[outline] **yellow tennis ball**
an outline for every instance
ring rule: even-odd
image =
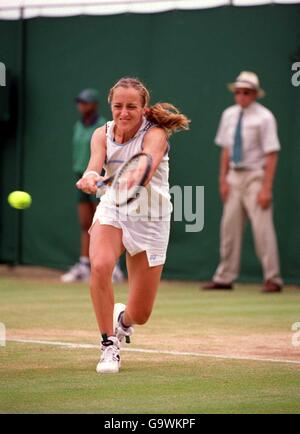
[[[20,209],[25,209],[29,207],[31,205],[32,201],[31,196],[27,192],[21,191],[14,191],[9,194],[8,198],[8,202],[13,208]]]

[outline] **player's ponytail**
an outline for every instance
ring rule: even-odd
[[[189,126],[190,120],[184,115],[173,105],[169,103],[156,103],[156,104],[145,109],[145,115],[146,119],[162,128],[170,135],[175,132],[182,130],[188,130]]]
[[[150,96],[148,89],[146,87],[139,79],[130,77],[124,77],[119,80],[110,90],[108,98],[108,102],[111,103],[113,96],[114,90],[118,87],[130,88],[131,87],[137,90],[141,94],[142,105],[145,109],[145,118],[165,130],[168,135],[181,130],[187,130],[189,127],[190,120],[174,106],[168,103],[158,103],[152,106],[149,106]]]

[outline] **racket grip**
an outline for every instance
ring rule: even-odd
[[[104,194],[106,191],[106,186],[104,182],[102,181],[98,181],[96,184],[97,188],[96,197],[99,198],[104,195]]]

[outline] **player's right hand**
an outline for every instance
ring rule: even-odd
[[[89,194],[96,194],[97,190],[97,186],[96,183],[104,179],[103,177],[99,175],[92,174],[82,178],[76,183],[76,187]]]

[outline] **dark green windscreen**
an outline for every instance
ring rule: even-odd
[[[22,263],[65,268],[77,258],[79,246],[79,228],[76,212],[76,197],[71,166],[71,138],[76,112],[73,100],[78,91],[86,87],[98,87],[102,96],[102,114],[109,118],[109,108],[106,102],[107,91],[118,78],[126,75],[137,76],[146,82],[152,92],[152,101],[169,101],[177,105],[192,119],[191,131],[173,136],[170,157],[171,185],[205,186],[205,222],[203,231],[196,233],[185,233],[185,223],[173,223],[164,277],[184,279],[207,279],[212,275],[218,262],[219,242],[219,226],[222,209],[218,194],[218,178],[219,150],[212,144],[221,113],[232,101],[232,95],[226,90],[226,83],[232,81],[241,70],[252,70],[257,72],[267,93],[263,103],[272,110],[278,120],[279,132],[282,148],[274,192],[274,210],[283,275],[286,281],[297,281],[300,277],[299,197],[300,193],[298,170],[300,159],[300,89],[291,85],[291,62],[300,44],[299,26],[300,18],[300,7],[296,5],[243,8],[230,7],[196,11],[177,11],[160,14],[61,18],[40,18],[26,21],[26,49],[23,169],[23,189],[31,193],[33,198],[32,207],[22,213],[22,234],[18,246],[16,236],[16,212],[6,204],[6,193],[16,188],[16,140],[13,134],[1,141],[1,223],[0,260],[13,262],[19,245]],[[0,22],[0,59],[19,79],[20,22]],[[244,237],[241,276],[243,280],[255,281],[261,279],[261,267],[255,255],[251,233],[248,226]]]

